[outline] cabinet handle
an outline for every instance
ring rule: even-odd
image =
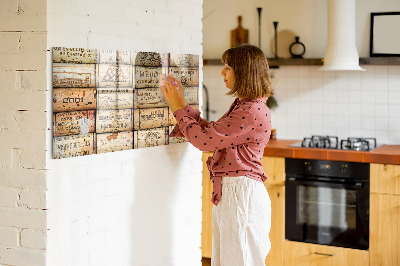
[[[314,254],[318,255],[331,256],[335,256],[335,254],[330,254],[324,253],[314,252]]]

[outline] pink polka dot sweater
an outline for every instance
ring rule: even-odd
[[[266,105],[267,97],[263,98],[235,100],[228,111],[217,122],[209,122],[200,117],[200,112],[187,105],[184,110],[183,108],[173,112],[178,124],[170,134],[173,137],[186,137],[194,146],[202,151],[214,151],[214,155],[208,158],[207,163],[213,185],[213,193],[211,201],[214,205],[218,205],[222,197],[221,181],[224,176],[245,176],[263,182],[267,179],[261,163],[263,155],[264,149],[269,140],[271,127],[271,120],[270,111]]]

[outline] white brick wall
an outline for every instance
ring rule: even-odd
[[[47,203],[48,217],[47,264],[60,266],[81,265],[116,265],[120,266],[143,265],[183,265],[201,265],[201,189],[202,174],[201,153],[189,144],[172,145],[58,160],[52,160],[50,148],[47,155],[48,183]],[[202,54],[202,0],[79,0],[49,0],[48,5],[48,49],[54,46],[93,48]],[[48,112],[47,127],[51,127],[51,96],[47,95]],[[51,135],[48,131],[47,144],[51,148]],[[51,73],[50,52],[48,58],[48,73]],[[51,87],[51,74],[47,79]]]
[[[45,265],[45,249],[47,216],[46,211],[46,175],[45,171],[46,159],[46,86],[46,43],[47,39],[46,28],[46,0],[25,1],[3,0],[0,5],[0,131],[0,265]]]

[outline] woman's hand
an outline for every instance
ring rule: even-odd
[[[184,88],[182,84],[171,74],[167,76],[161,74],[160,81],[160,88],[164,95],[166,101],[169,106],[173,112],[174,112],[179,109],[183,109],[185,108],[187,104],[184,98]]]

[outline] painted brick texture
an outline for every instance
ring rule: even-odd
[[[46,202],[46,140],[47,120],[46,113],[46,44],[47,40],[46,25],[46,0],[26,1],[3,0],[0,4],[0,104],[0,178],[0,265],[45,265],[46,254],[45,249],[47,223]]]

